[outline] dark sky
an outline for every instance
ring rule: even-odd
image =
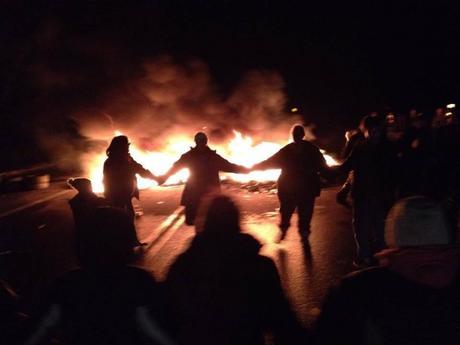
[[[459,17],[455,2],[429,1],[342,1],[338,2],[324,1],[155,1],[4,1],[2,6],[0,36],[2,42],[0,103],[4,121],[17,124],[18,118],[37,120],[30,114],[47,107],[61,109],[69,104],[96,104],[113,85],[125,82],[138,73],[138,66],[147,59],[162,54],[171,55],[179,61],[197,57],[208,65],[217,86],[223,94],[230,90],[245,71],[253,69],[278,70],[285,81],[288,104],[298,106],[307,117],[322,125],[351,126],[362,113],[389,108],[402,112],[413,106],[431,111],[436,106],[457,100],[460,89],[458,82],[460,58]],[[53,106],[42,100],[43,78],[37,83],[37,77],[45,65],[48,72],[45,82],[63,87],[54,88],[45,100],[53,99]]]

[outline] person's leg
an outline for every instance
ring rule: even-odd
[[[131,199],[130,199],[125,202],[125,207],[124,207],[126,211],[129,216],[133,221],[134,223],[135,216],[135,212],[133,204]]]
[[[339,191],[336,195],[336,199],[337,203],[341,204],[347,207],[351,207],[348,201],[348,195],[351,189],[353,180],[353,172],[350,172],[345,183],[343,185]]]
[[[372,250],[373,254],[374,254],[382,250],[386,247],[385,240],[384,231],[384,227],[386,215],[386,208],[383,201],[377,198],[372,198],[369,203],[370,207],[370,214],[372,218],[373,247]]]
[[[368,200],[364,199],[359,200],[353,200],[353,227],[357,249],[357,262],[366,262],[372,260],[371,239],[372,224],[371,219],[369,212],[370,210]]]
[[[185,221],[186,225],[194,225],[197,212],[197,205],[193,203],[191,203],[185,205]]]
[[[290,222],[292,215],[294,212],[296,207],[296,203],[295,200],[293,200],[283,195],[279,195],[280,207],[280,222],[279,227],[281,231],[281,236],[280,240],[283,240],[287,232],[287,231],[290,226]]]
[[[307,240],[310,233],[310,225],[313,214],[315,200],[315,196],[310,196],[302,199],[297,206],[298,216],[298,230],[302,240]]]
[[[125,210],[125,211],[129,216],[132,221],[133,227],[132,225],[133,233],[133,240],[134,244],[138,246],[143,246],[148,244],[145,242],[141,242],[138,237],[137,234],[135,223],[135,213],[134,206],[133,206],[131,198],[130,199],[125,201],[123,209]]]

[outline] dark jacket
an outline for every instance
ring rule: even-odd
[[[79,192],[76,196],[69,200],[69,204],[71,208],[74,217],[75,227],[79,230],[83,229],[88,221],[90,215],[95,209],[99,207],[106,206],[107,204],[106,199],[99,197],[93,193],[83,193]]]
[[[104,195],[110,202],[123,200],[130,201],[132,197],[139,198],[139,192],[137,186],[137,182],[136,173],[143,177],[152,178],[152,174],[140,164],[135,161],[129,154],[127,157],[108,157],[104,163],[103,171],[104,177],[103,181],[104,185]]]
[[[276,168],[281,168],[281,174],[278,180],[278,193],[303,196],[318,196],[320,193],[320,173],[324,173],[327,168],[325,160],[318,147],[307,141],[300,141],[302,142],[288,144],[275,154],[266,160],[256,165],[255,168],[259,169]]]
[[[341,345],[346,344],[362,345],[369,344],[407,345],[414,344],[420,345],[445,344],[458,344],[460,337],[460,304],[459,281],[458,277],[449,285],[443,288],[438,288],[413,282],[387,268],[379,267],[354,273],[346,277],[337,288],[332,291],[327,298],[317,326],[316,344],[326,345],[333,344]]]
[[[299,329],[282,291],[279,277],[275,265],[269,258],[259,255],[260,244],[248,234],[237,234],[224,236],[203,234],[196,237],[187,251],[180,256],[171,267],[166,283],[173,313],[172,317],[176,322],[176,330],[181,344],[220,345],[264,344],[263,335],[264,331],[270,329],[274,334],[276,343],[287,343],[299,334]]]
[[[208,146],[191,148],[188,152],[182,155],[179,160],[175,162],[171,170],[171,174],[183,168],[188,168],[191,173],[185,185],[181,201],[181,205],[198,204],[202,197],[209,192],[220,189],[220,183],[219,172],[240,172],[245,169],[238,165],[231,163],[216,153],[216,151],[212,150]]]
[[[359,145],[361,142],[365,140],[364,134],[363,134],[361,130],[358,129],[354,131],[354,132],[346,143],[342,151],[341,156],[343,158],[347,158],[353,150],[355,146]]]
[[[391,199],[396,185],[397,166],[396,155],[385,142],[377,143],[372,143],[368,140],[364,140],[356,146],[348,157],[340,167],[339,170],[347,173],[352,170],[353,172],[353,180],[351,196],[355,199],[360,199],[370,197],[375,197],[383,200],[387,200]]]

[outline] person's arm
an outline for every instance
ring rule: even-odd
[[[324,303],[321,314],[318,320],[315,331],[313,344],[317,345],[321,345],[325,344],[329,345],[360,344],[362,339],[361,335],[365,333],[363,321],[361,317],[360,307],[355,299],[356,296],[359,296],[359,291],[349,288],[342,282],[339,286],[332,289],[327,296]]]
[[[157,176],[156,176],[149,170],[144,168],[141,164],[137,162],[133,159],[131,162],[134,172],[144,178],[153,179],[153,180],[157,180]]]
[[[174,345],[175,343],[151,315],[147,306],[141,306],[136,308],[135,315],[136,323],[144,335],[155,344],[168,345]]]
[[[234,173],[247,173],[251,170],[243,166],[232,163],[220,156],[220,155],[216,154],[217,165],[218,165],[220,171]]]
[[[169,177],[175,174],[186,167],[187,163],[186,164],[187,159],[185,155],[185,154],[178,159],[167,172],[162,175],[158,177],[159,184],[163,184],[164,182],[168,180]]]
[[[318,167],[320,175],[324,177],[328,178],[331,173],[331,171],[328,166],[326,160],[320,150],[318,148],[318,154],[319,152],[318,159]]]
[[[260,170],[273,169],[280,168],[281,163],[283,154],[283,148],[276,153],[267,159],[259,163],[254,165],[251,170]]]
[[[355,147],[350,154],[341,165],[333,167],[329,167],[329,173],[328,171],[329,176],[333,176],[334,177],[347,175],[350,171],[354,170],[355,167],[356,157],[358,154],[359,148]]]
[[[61,315],[61,310],[58,304],[53,304],[44,315],[39,322],[36,329],[34,331],[28,338],[25,342],[25,345],[32,345],[39,344],[49,333],[51,329],[55,327],[58,323],[60,319]]]

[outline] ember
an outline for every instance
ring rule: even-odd
[[[255,144],[253,140],[250,136],[245,136],[238,131],[234,131],[234,138],[226,145],[212,145],[212,148],[224,157],[235,163],[249,167],[271,156],[284,146],[287,142],[278,143],[265,141]],[[137,148],[132,144],[130,150],[132,157],[146,168],[150,170],[156,175],[161,175],[165,173],[180,156],[189,149],[191,144],[190,138],[184,136],[171,139],[165,146],[161,152],[144,151]],[[262,182],[276,181],[281,171],[277,169],[262,171],[255,171],[248,174],[222,174],[222,180],[227,179],[242,183],[247,183],[251,181]],[[104,191],[102,180],[103,178],[103,164],[106,158],[105,152],[92,157],[88,163],[88,169],[87,174],[93,183],[93,187],[94,191],[99,193]],[[189,173],[188,169],[184,169],[179,172],[168,179],[165,184],[170,185],[183,183],[187,180]],[[145,189],[157,185],[156,182],[138,177],[138,184],[140,189]],[[329,167],[340,164],[332,157],[321,150]],[[114,135],[120,135],[121,131],[116,131]]]

